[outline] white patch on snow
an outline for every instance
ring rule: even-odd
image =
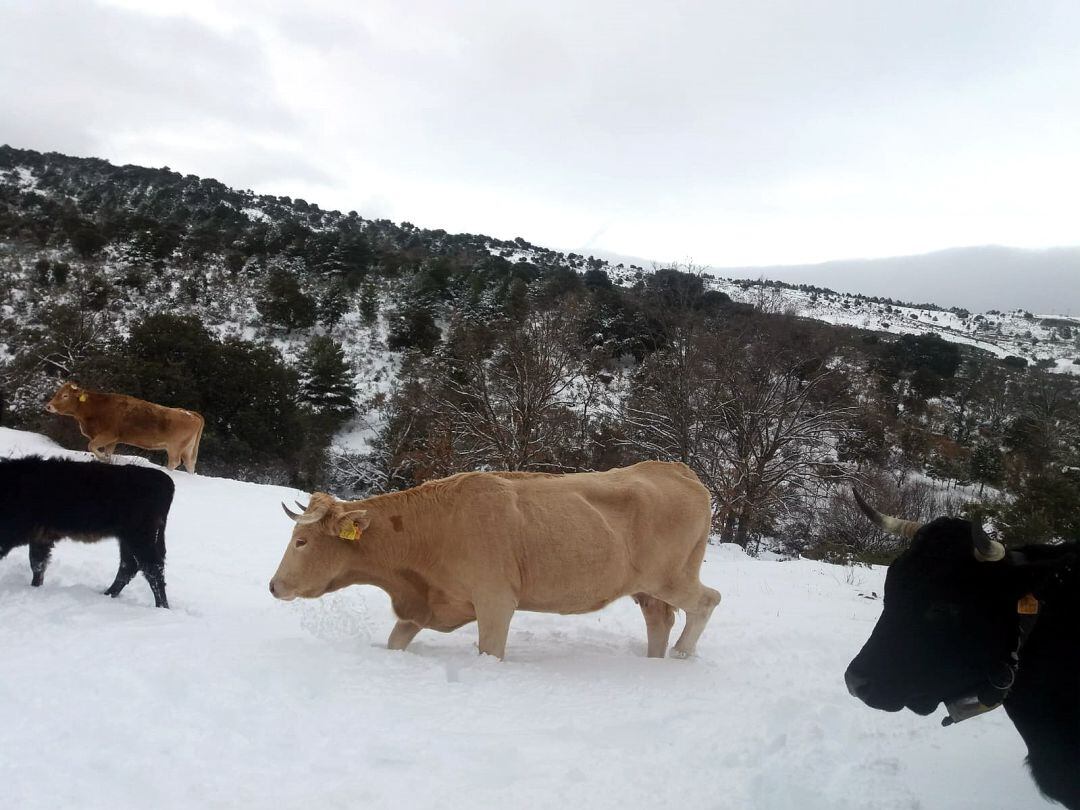
[[[38,189],[38,182],[36,177],[30,168],[23,166],[16,166],[14,172],[18,188],[22,191],[36,192]]]
[[[241,208],[239,211],[253,221],[270,222],[272,218],[259,208],[249,206]]]

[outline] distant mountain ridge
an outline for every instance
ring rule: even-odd
[[[817,264],[712,268],[717,275],[734,278],[766,279],[797,284],[812,284],[837,290],[918,302],[929,301],[945,307],[959,306],[975,311],[1022,309],[1045,315],[1080,315],[1080,247],[1056,247],[1039,250],[995,246],[953,248],[925,254],[874,259],[835,260]]]

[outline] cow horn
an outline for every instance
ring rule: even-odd
[[[923,524],[913,521],[905,520],[882,514],[868,504],[857,490],[853,488],[852,492],[858,505],[863,512],[873,523],[886,532],[911,539]]]
[[[972,521],[972,538],[974,546],[974,557],[981,562],[990,562],[1002,560],[1005,555],[1005,548],[1001,543],[992,539],[985,531],[979,522]]]
[[[282,502],[282,507],[285,512],[292,520],[301,525],[311,524],[321,520],[328,510],[328,507],[324,506],[317,507],[315,511],[310,513],[298,514],[293,512]]]
[[[297,500],[294,500],[295,505],[300,508],[301,512],[306,512],[308,508],[309,507],[302,504]]]

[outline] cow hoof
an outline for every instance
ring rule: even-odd
[[[673,649],[670,654],[670,657],[683,660],[688,659],[692,657],[692,653],[680,650]]]

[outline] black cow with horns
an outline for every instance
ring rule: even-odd
[[[105,594],[116,598],[138,570],[143,572],[151,588],[157,607],[168,608],[164,581],[165,527],[174,492],[173,480],[162,471],[137,466],[27,457],[0,461],[0,559],[16,546],[28,544],[33,586],[41,586],[54,542],[65,537],[89,543],[109,536],[119,539],[120,563],[116,578]]]
[[[1028,747],[1028,764],[1035,782],[1044,795],[1076,810],[1080,810],[1080,547],[1075,543],[1025,546],[1008,550],[986,534],[979,524],[943,516],[923,525],[880,514],[855,492],[860,508],[882,529],[911,539],[910,547],[890,565],[885,584],[883,612],[867,643],[846,669],[848,691],[872,708],[888,711],[907,709],[928,716],[943,702],[949,713],[942,725],[950,725],[1002,705]]]

